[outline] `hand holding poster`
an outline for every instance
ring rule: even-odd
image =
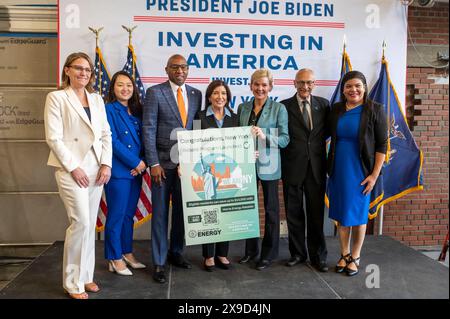
[[[235,127],[231,128],[185,131],[178,131],[178,146],[179,154],[184,217],[186,240],[186,245],[191,245],[259,237],[259,224],[258,203],[256,181],[254,142],[250,127]]]

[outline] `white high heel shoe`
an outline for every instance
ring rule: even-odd
[[[123,258],[126,263],[134,269],[142,269],[146,268],[146,265],[142,264],[143,263],[137,262],[135,263],[128,259],[123,255]]]
[[[130,276],[134,274],[127,268],[126,268],[122,270],[117,269],[114,264],[113,261],[109,261],[109,271],[112,272],[116,272],[117,274],[125,276]]]

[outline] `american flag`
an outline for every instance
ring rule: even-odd
[[[151,219],[152,213],[151,190],[151,178],[147,168],[143,176],[142,187],[134,218],[134,227],[136,227]],[[136,55],[135,57],[133,46],[129,44],[128,49],[127,61],[123,69],[123,70],[131,75],[135,81],[139,91],[139,95],[142,103],[145,96],[145,90],[139,75],[136,65]],[[103,231],[106,220],[107,212],[107,205],[104,192],[103,193],[98,214],[96,228],[98,232]],[[103,59],[101,59],[103,67],[104,66]]]
[[[136,228],[150,219],[152,215],[151,190],[151,178],[149,172],[148,174],[148,168],[143,175],[142,186],[139,200],[137,206],[134,218],[134,227]],[[108,210],[104,191],[100,203],[100,207],[97,219],[96,228],[97,232],[103,231],[106,220]]]
[[[100,48],[97,45],[96,49],[95,62],[94,72],[95,78],[94,89],[97,93],[101,95],[104,100],[108,93],[110,82],[110,77],[105,64]]]
[[[139,92],[139,96],[142,104],[145,97],[145,89],[141,80],[138,70],[136,60],[136,55],[135,55],[133,46],[130,44],[128,47],[128,51],[126,64],[124,65],[123,70],[124,71],[131,75],[132,77],[135,81]]]

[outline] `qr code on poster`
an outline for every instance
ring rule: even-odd
[[[203,224],[206,225],[211,225],[218,224],[218,209],[205,209],[202,211],[203,217]]]

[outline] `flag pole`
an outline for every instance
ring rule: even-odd
[[[378,235],[382,235],[383,234],[383,230],[384,212],[384,205],[382,205],[380,209],[379,216],[379,222]],[[387,41],[383,40],[382,49],[382,61],[386,60],[385,59],[385,58],[386,42]],[[389,134],[388,136],[388,141],[389,139]],[[389,150],[388,151],[389,153]]]
[[[100,29],[95,29],[91,27],[88,27],[88,29],[94,33],[96,37],[96,54],[99,49],[98,43],[99,39],[99,36],[100,32],[105,28],[103,27],[98,28]],[[101,95],[102,89],[102,82],[101,77],[98,77],[97,80],[97,85],[100,93]],[[99,66],[94,66],[97,67],[101,67]]]
[[[91,30],[96,36],[96,49],[98,46],[98,41],[100,32],[105,28],[102,27],[98,29],[95,29],[91,27],[88,27],[90,31]]]
[[[122,28],[126,30],[128,32],[129,36],[129,46],[131,46],[132,40],[132,33],[137,27],[138,26],[131,27],[127,27],[123,25],[122,24]]]
[[[128,32],[129,36],[129,48],[132,48],[132,35],[133,31],[138,27],[136,26],[131,27],[127,27],[123,25],[122,24],[122,28],[126,30]],[[132,69],[133,74],[132,75],[133,79],[135,79],[135,67],[134,62],[135,64],[134,54],[134,50],[132,50],[133,58],[133,64]]]
[[[347,43],[346,39],[346,35],[344,33],[343,40],[343,53],[347,52],[346,51],[346,41]]]
[[[342,67],[341,72],[341,76],[345,71],[345,67],[346,51],[346,43],[347,41],[346,36],[344,33],[343,40],[343,49],[342,58],[341,69]]]

